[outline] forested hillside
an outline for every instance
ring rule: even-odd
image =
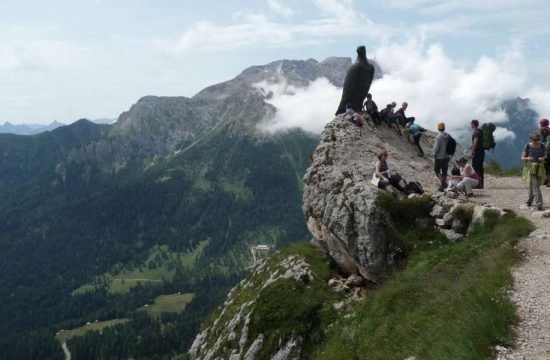
[[[301,212],[302,177],[310,161],[309,157],[318,138],[298,129],[275,134],[263,133],[255,127],[275,113],[273,107],[264,102],[265,95],[251,85],[261,79],[280,78],[287,70],[290,81],[307,83],[308,79],[326,75],[337,80],[344,74],[336,65],[340,61],[344,70],[350,59],[332,59],[331,66],[313,61],[279,62],[247,70],[231,81],[208,88],[192,98],[143,97],[113,125],[97,125],[85,120],[35,136],[0,135],[0,299],[3,305],[0,309],[0,348],[7,358],[30,359],[63,358],[61,343],[65,342],[75,359],[94,359],[100,357],[167,358],[186,351],[201,322],[212,308],[221,302],[228,289],[240,280],[251,263],[250,245],[261,244],[277,248],[309,237]]]

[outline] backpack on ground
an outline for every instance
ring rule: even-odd
[[[453,156],[456,150],[457,144],[455,139],[450,135],[448,135],[448,139],[446,147],[446,154],[450,156]]]
[[[416,194],[423,194],[424,192],[423,188],[419,182],[410,182],[406,184],[404,188],[404,192],[407,194],[411,194],[415,193]]]
[[[486,123],[481,126],[481,148],[484,150],[491,150],[495,148],[496,144],[494,136],[494,131],[496,130],[496,126],[493,123],[489,122],[490,123]]]

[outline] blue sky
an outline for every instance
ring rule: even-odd
[[[393,80],[380,84],[380,93],[387,98],[393,93],[412,98],[420,86],[422,97],[415,97],[418,105],[431,92],[442,93],[441,82],[446,82],[445,73],[453,72],[455,80],[448,86],[473,87],[454,95],[465,101],[464,106],[472,106],[475,100],[466,101],[470,93],[482,98],[485,108],[492,106],[496,97],[528,96],[535,100],[540,113],[550,111],[543,107],[550,102],[550,27],[546,24],[550,13],[550,2],[543,0],[390,0],[384,1],[360,0],[237,0],[233,1],[73,0],[28,1],[0,0],[0,121],[46,123],[56,120],[67,123],[82,118],[116,117],[144,95],[191,96],[206,86],[230,79],[249,66],[263,64],[282,58],[322,60],[329,56],[354,56],[357,44],[366,44],[368,55],[385,60],[381,67],[394,72]],[[422,66],[422,77],[431,77],[432,71],[440,80],[438,84],[422,79],[415,69]],[[480,87],[493,88],[492,79],[504,91],[479,91]],[[438,109],[425,113],[432,123]],[[472,80],[466,85],[460,80],[461,76]],[[488,73],[493,74],[493,78],[482,76]],[[397,90],[408,86],[408,91]]]

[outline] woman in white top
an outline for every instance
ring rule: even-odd
[[[388,153],[386,149],[380,149],[377,153],[378,160],[375,164],[374,176],[379,179],[378,184],[378,188],[383,189],[392,193],[397,194],[399,193],[394,190],[396,189],[403,193],[406,184],[402,177],[397,173],[390,171],[387,163]]]
[[[467,197],[473,196],[473,191],[471,190],[479,185],[480,178],[471,165],[467,163],[467,159],[464,155],[457,160],[460,171],[460,175],[453,176],[453,180],[457,181],[456,187],[459,191],[463,191]]]

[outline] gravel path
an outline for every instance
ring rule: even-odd
[[[481,190],[475,190],[476,195],[472,200],[478,202],[494,204],[499,207],[511,209],[520,215],[527,217],[537,226],[537,230],[519,242],[517,246],[525,259],[513,271],[514,287],[510,294],[511,298],[517,306],[520,319],[519,326],[516,330],[518,335],[515,349],[508,349],[497,347],[497,360],[550,360],[550,218],[544,217],[546,212],[550,217],[550,210],[542,212],[534,211],[524,205],[527,197],[527,186],[518,178],[501,178],[487,177],[487,189]],[[542,191],[546,207],[550,209],[550,188],[543,186]]]

